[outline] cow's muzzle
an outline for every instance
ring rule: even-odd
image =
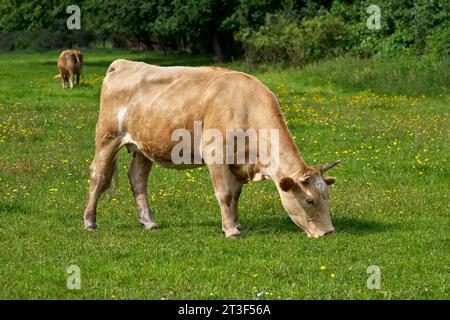
[[[334,232],[335,231],[334,227],[326,231],[322,231],[315,233],[311,233],[307,232],[308,236],[308,237],[316,239],[320,237],[328,235]]]

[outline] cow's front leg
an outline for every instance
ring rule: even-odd
[[[135,152],[132,159],[131,164],[129,168],[128,175],[132,190],[135,198],[139,213],[140,221],[143,226],[147,229],[153,230],[158,228],[158,226],[154,221],[150,213],[147,196],[147,189],[148,177],[152,166],[152,162],[146,158],[143,154],[139,152]]]
[[[209,169],[213,185],[215,190],[215,194],[220,206],[222,221],[222,229],[227,238],[236,238],[241,236],[241,228],[238,217],[238,203],[243,184],[238,181],[233,173],[229,169],[228,165],[209,165]]]

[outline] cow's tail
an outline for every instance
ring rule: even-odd
[[[118,159],[118,155],[117,154],[114,158],[113,163],[113,169],[110,186],[108,190],[108,194],[111,198],[117,191],[118,187],[118,167],[119,163]]]
[[[110,199],[112,199],[116,192],[118,188],[118,161],[117,154],[114,158],[112,165],[112,171],[105,177],[107,183],[105,187],[102,191],[101,193],[101,197],[107,197]]]
[[[79,66],[80,70],[80,77],[84,77],[83,74],[82,65],[83,67],[83,56],[80,51],[79,53],[75,55],[76,61]]]

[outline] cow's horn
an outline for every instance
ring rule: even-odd
[[[319,167],[321,173],[322,173],[334,167],[340,163],[341,161],[342,160],[338,160],[336,161],[322,165]]]

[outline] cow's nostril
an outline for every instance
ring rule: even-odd
[[[336,229],[332,229],[326,232],[325,233],[324,235],[328,235],[334,232],[335,230]]]

